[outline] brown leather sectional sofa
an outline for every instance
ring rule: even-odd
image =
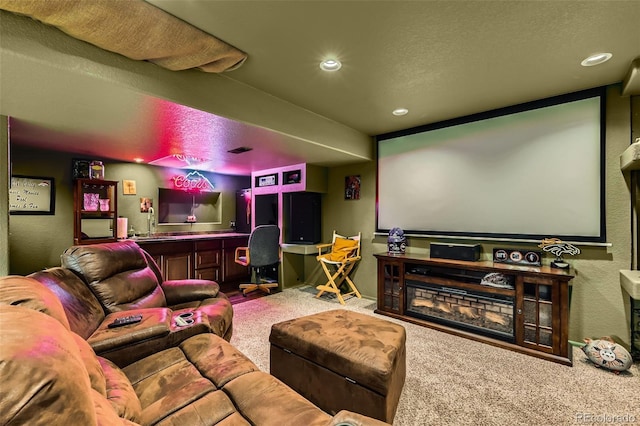
[[[63,257],[63,267],[52,268],[27,276],[0,276],[0,425],[163,425],[199,426],[210,425],[326,425],[379,426],[387,424],[349,411],[342,411],[334,416],[327,414],[273,376],[262,371],[221,336],[230,338],[232,310],[226,298],[209,282],[166,283],[156,274],[159,290],[150,285],[149,270],[156,275],[147,260],[140,262],[136,246],[114,242],[115,246],[71,247]],[[143,314],[143,320],[138,323],[112,329],[106,327],[114,318],[130,315],[133,311]],[[194,312],[194,323],[183,327],[176,323],[176,314]],[[126,255],[124,259],[110,257],[110,250]],[[96,355],[95,346],[106,356]],[[193,286],[191,294],[184,286]]]

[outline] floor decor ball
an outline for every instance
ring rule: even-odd
[[[585,339],[585,345],[582,349],[588,359],[598,367],[602,367],[613,371],[619,373],[630,368],[633,362],[632,357],[626,349],[609,338],[602,338],[594,340],[590,339]]]

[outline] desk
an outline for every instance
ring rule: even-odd
[[[282,255],[282,269],[281,273],[282,281],[282,289],[291,287],[305,283],[312,274],[306,274],[307,271],[313,272],[317,265],[316,257],[318,253],[318,249],[315,244],[281,244]]]

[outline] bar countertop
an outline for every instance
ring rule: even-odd
[[[250,234],[233,232],[215,232],[213,233],[195,233],[191,234],[185,233],[177,234],[160,233],[150,236],[137,236],[126,238],[130,240],[143,243],[177,241],[186,241],[208,239],[219,239],[242,238],[248,237]]]

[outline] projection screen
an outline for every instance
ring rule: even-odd
[[[552,237],[575,241],[604,242],[604,180],[603,163],[604,131],[603,116],[604,92],[600,89],[583,92],[424,127],[377,137],[378,172],[377,195],[377,232],[385,232],[394,227],[400,227],[407,233],[530,240]]]

